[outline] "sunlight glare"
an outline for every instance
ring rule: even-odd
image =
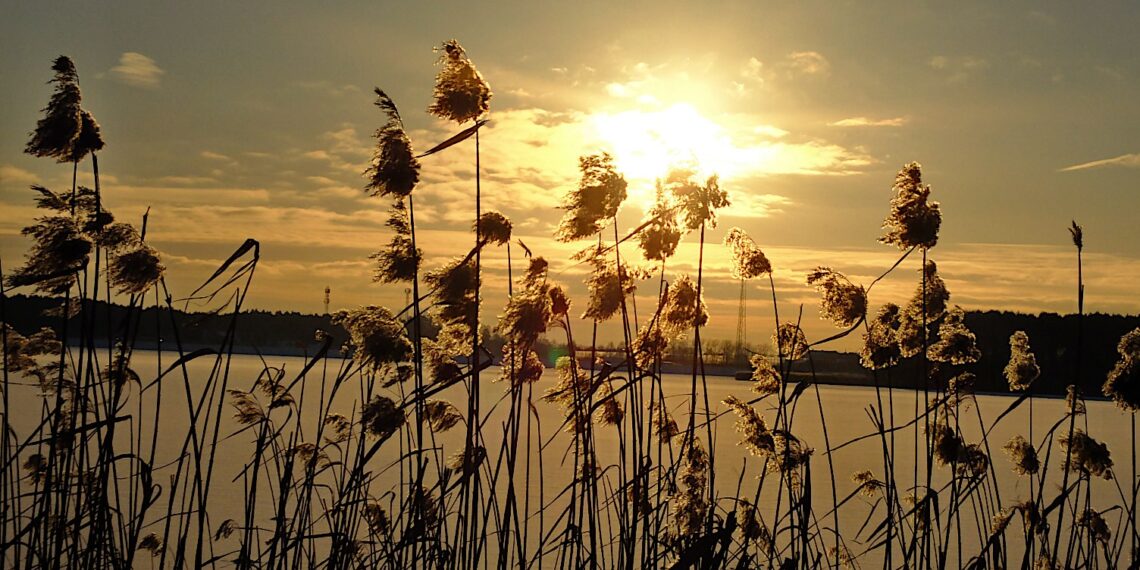
[[[717,173],[722,179],[736,174],[736,149],[724,128],[702,115],[690,104],[678,103],[659,111],[630,110],[614,114],[594,116],[594,127],[613,155],[618,169],[630,183],[630,202],[648,209],[654,200],[654,181],[665,176],[673,167],[694,170],[700,178]]]

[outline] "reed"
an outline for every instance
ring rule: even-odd
[[[573,302],[545,260],[516,238],[509,218],[482,208],[480,141],[492,91],[457,41],[442,43],[431,114],[465,128],[427,151],[417,154],[393,98],[376,88],[376,104],[383,114],[364,191],[387,204],[391,242],[373,256],[376,282],[406,285],[411,293],[407,307],[364,306],[331,315],[348,337],[317,330],[298,371],[262,362],[255,378],[234,374],[236,340],[260,257],[260,243],[250,238],[189,293],[176,295],[166,281],[161,254],[146,241],[146,226],[120,222],[104,207],[95,154],[104,147],[95,118],[82,109],[76,66],[65,56],[53,62],[55,91],[26,151],[77,167],[90,154],[95,188],[33,189],[42,215],[27,227],[30,255],[0,281],[0,321],[11,288],[28,288],[60,298],[56,328],[24,333],[2,325],[4,438],[0,439],[0,559],[9,567],[469,568],[506,567],[644,568],[991,567],[1114,567],[1138,556],[1135,413],[1140,404],[1140,329],[1124,335],[1103,391],[1131,416],[1131,470],[1118,468],[1108,447],[1089,431],[1085,402],[1075,388],[1050,429],[1034,429],[1034,395],[1043,378],[1079,378],[1084,370],[1043,370],[1024,332],[1012,336],[1006,378],[1017,396],[995,417],[985,417],[973,389],[980,350],[931,257],[943,216],[918,163],[904,164],[895,179],[881,243],[898,248],[899,258],[871,283],[855,283],[837,268],[821,266],[805,275],[835,333],[815,340],[804,334],[801,307],[780,300],[772,272],[781,268],[739,227],[723,232],[734,281],[766,278],[771,292],[772,354],[750,351],[751,393],[718,400],[705,368],[706,249],[717,247],[717,211],[730,205],[732,189],[679,169],[658,182],[656,203],[634,229],[618,228],[628,184],[607,153],[579,157],[580,182],[567,193],[555,238],[580,245],[570,263],[586,267],[587,298]],[[462,143],[475,145],[472,242],[439,267],[425,267],[414,214],[422,161]],[[817,350],[859,331],[863,338],[861,360],[874,387],[865,433],[852,433],[830,426],[815,368]],[[191,303],[226,318],[226,332],[212,347],[188,350],[174,306]],[[142,311],[147,305],[169,309],[153,371],[133,366]],[[502,314],[493,324],[483,310],[486,260],[505,256],[508,286]],[[875,299],[875,284],[901,268],[918,272],[911,299]],[[1023,435],[999,442],[993,432],[1025,403],[1030,416]],[[668,264],[685,235],[699,247],[693,272],[681,274]],[[666,383],[666,362],[687,353],[687,391]],[[1078,314],[1084,314],[1083,229],[1074,223],[1070,231],[1078,256]],[[868,468],[840,474],[836,454],[859,444]],[[544,368],[537,347],[555,337],[568,349],[552,371]],[[220,496],[241,498],[239,518],[211,516]],[[100,296],[127,306],[121,318],[95,313]],[[606,327],[617,331],[620,349],[603,354],[596,349]],[[1027,496],[1002,497],[1000,481],[1025,480]],[[637,288],[656,281],[649,306],[638,313]],[[221,461],[221,448],[245,450],[240,466]],[[904,399],[902,384],[914,387],[914,413],[901,413]],[[748,455],[734,482],[727,457]],[[1115,492],[1112,504],[1097,504],[1093,487]],[[504,340],[501,355],[486,349],[492,335]],[[716,430],[732,421],[736,442]],[[589,351],[575,343],[589,325]],[[1079,330],[1072,347],[1080,354],[1084,340]],[[18,408],[35,394],[37,409]]]

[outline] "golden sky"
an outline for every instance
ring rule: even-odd
[[[108,147],[99,155],[106,203],[121,219],[136,220],[150,206],[150,239],[164,255],[174,290],[188,293],[248,236],[261,240],[263,256],[250,303],[259,308],[318,312],[328,284],[334,307],[403,303],[403,286],[372,284],[369,255],[387,243],[385,202],[365,196],[363,178],[383,116],[373,105],[372,86],[386,90],[399,106],[415,146],[423,151],[459,129],[427,116],[435,71],[433,47],[456,37],[492,86],[490,121],[481,134],[484,205],[513,219],[516,237],[552,262],[554,278],[571,285],[580,309],[584,268],[566,260],[580,245],[554,242],[560,197],[577,182],[577,157],[608,149],[631,185],[618,223],[630,228],[642,218],[656,178],[675,162],[718,175],[732,202],[708,237],[705,273],[713,339],[734,337],[739,291],[720,240],[735,225],[751,234],[772,261],[783,314],[795,314],[802,303],[809,338],[832,334],[832,326],[816,318],[817,294],[803,283],[808,270],[828,265],[864,285],[892,264],[898,252],[877,242],[895,172],[907,161],[918,160],[944,214],[940,244],[931,251],[956,303],[968,309],[1069,312],[1075,309],[1075,259],[1066,229],[1073,218],[1085,227],[1087,306],[1090,311],[1140,313],[1140,234],[1134,218],[1140,202],[1140,39],[1140,7],[1126,2],[1086,6],[1060,2],[878,2],[430,3],[195,2],[171,7],[127,0],[113,4],[5,2],[0,30],[0,205],[0,255],[6,272],[20,262],[28,242],[18,233],[35,215],[29,183],[68,188],[71,169],[21,152],[49,95],[50,60],[63,53],[76,60],[86,106],[101,123]],[[425,159],[415,203],[428,269],[468,250],[474,202],[474,151],[470,142]],[[872,306],[906,300],[917,279],[918,261],[910,260],[872,293]],[[505,250],[485,255],[489,275],[486,312],[495,315],[505,294]],[[766,288],[750,287],[750,340],[769,337],[771,308]],[[670,271],[694,272],[697,243],[688,237]]]

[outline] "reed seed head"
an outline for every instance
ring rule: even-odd
[[[781,384],[781,377],[779,373],[768,358],[759,354],[755,354],[750,357],[750,363],[752,370],[753,392],[763,395],[773,394],[779,391]]]
[[[416,277],[423,258],[422,250],[413,246],[411,222],[407,208],[403,200],[396,200],[390,209],[387,225],[395,231],[387,247],[382,251],[372,254],[369,258],[377,261],[373,281],[388,283],[403,281],[411,281]]]
[[[412,345],[406,335],[405,328],[386,307],[368,306],[354,310],[337,312],[333,317],[332,322],[343,326],[349,331],[352,343],[356,349],[355,359],[363,366],[369,367],[375,370],[386,364],[393,364],[412,359]]]
[[[457,40],[451,39],[434,50],[440,54],[437,63],[441,68],[437,75],[434,90],[434,100],[427,110],[430,114],[445,120],[453,120],[460,124],[477,119],[489,110],[489,99],[492,95],[489,85],[469,59]]]
[[[898,330],[900,326],[900,309],[898,305],[889,302],[881,308],[874,318],[870,320],[867,330],[863,334],[864,346],[860,353],[862,366],[871,369],[881,369],[896,365],[901,356],[898,340]]]
[[[1112,370],[1108,373],[1107,378],[1102,388],[1104,395],[1113,399],[1116,404],[1122,409],[1133,412],[1140,410],[1140,327],[1124,334],[1118,345],[1119,358]]]
[[[1072,241],[1079,253],[1083,248],[1083,228],[1073,220],[1069,229]]]
[[[878,240],[884,244],[895,245],[902,251],[915,247],[930,249],[936,245],[941,221],[941,213],[937,202],[929,201],[931,187],[922,183],[920,163],[912,162],[903,166],[896,176],[893,188],[894,196],[891,201],[891,209],[883,224],[884,234]]]
[[[1111,533],[1106,522],[1101,513],[1091,509],[1087,509],[1077,518],[1076,525],[1083,527],[1089,532],[1092,539],[1105,545],[1109,544],[1111,537]]]
[[[382,438],[386,438],[392,435],[406,423],[405,412],[391,399],[383,396],[373,396],[371,400],[361,408],[361,423],[365,433]]]
[[[668,290],[665,301],[665,306],[661,312],[661,324],[668,331],[675,333],[706,325],[709,317],[707,307],[694,282],[686,275],[682,275],[672,283]]]
[[[1059,439],[1059,446],[1068,454],[1067,461],[1069,470],[1089,475],[1101,477],[1107,480],[1111,480],[1113,476],[1112,470],[1113,464],[1109,451],[1106,445],[1094,439],[1078,427],[1071,435],[1063,434]]]
[[[665,186],[673,195],[676,202],[680,207],[685,227],[690,230],[695,230],[706,224],[712,228],[716,227],[716,210],[730,205],[726,191],[721,189],[717,175],[710,176],[703,185],[693,180],[694,172],[681,169],[671,171],[666,177]]]
[[[805,334],[800,327],[792,323],[781,323],[773,337],[774,344],[778,347],[780,355],[784,358],[791,360],[796,360],[804,357],[808,354],[809,348]]]
[[[819,317],[832,320],[836,326],[844,328],[852,326],[865,317],[867,305],[866,291],[862,287],[851,283],[844,275],[829,268],[820,266],[808,274],[807,283],[814,286],[822,294]]]
[[[420,419],[427,422],[431,430],[436,433],[443,433],[455,427],[463,418],[459,410],[453,405],[448,402],[439,400],[427,401],[423,406],[423,417]]]
[[[560,208],[568,211],[560,222],[556,234],[557,239],[565,242],[583,238],[597,233],[615,216],[621,204],[627,196],[627,182],[618,171],[610,154],[604,152],[597,154],[580,156],[579,160],[580,180],[578,186],[567,194]]]
[[[387,122],[375,132],[374,137],[378,140],[370,166],[365,173],[369,180],[364,189],[372,196],[394,196],[401,199],[410,195],[419,180],[420,165],[414,154],[410,140],[406,133],[399,113],[392,99],[381,89],[375,88],[377,99],[375,104],[386,114]]]
[[[639,246],[647,260],[664,261],[674,254],[679,243],[682,232],[678,228],[677,213],[669,198],[665,193],[661,181],[657,181],[656,202],[647,215],[649,219],[648,224],[637,236]]]
[[[77,162],[91,152],[104,147],[97,123],[92,116],[81,108],[81,93],[78,83],[78,76],[74,63],[66,56],[60,56],[54,60],[52,68],[56,75],[48,82],[56,85],[47,106],[43,110],[43,114],[25,147],[25,152],[34,156],[54,158],[59,162]]]
[[[108,272],[110,283],[121,295],[138,295],[147,291],[162,278],[165,268],[160,259],[156,250],[147,245],[140,243],[133,248],[113,256],[108,266]]]
[[[1032,382],[1040,376],[1040,369],[1036,361],[1035,355],[1030,351],[1029,339],[1027,334],[1023,331],[1016,331],[1010,338],[1011,355],[1009,362],[1004,370],[1011,391],[1022,391],[1028,389]]]
[[[1036,450],[1033,445],[1020,435],[1015,435],[1004,447],[1014,465],[1013,470],[1020,475],[1028,475],[1035,474],[1039,471],[1040,464]]]
[[[512,228],[512,223],[507,217],[500,213],[491,211],[483,213],[479,218],[477,225],[482,241],[489,244],[500,245],[506,244],[510,241]]]
[[[162,554],[163,550],[163,543],[161,538],[156,533],[152,532],[144,536],[138,543],[138,548],[142,550],[146,550],[150,552],[152,556],[156,557]]]
[[[944,317],[939,326],[939,340],[930,347],[930,359],[936,362],[943,362],[958,365],[975,363],[980,359],[981,353],[977,346],[976,337],[965,324],[965,313],[960,307],[955,306],[953,310],[949,311]]]
[[[770,263],[766,256],[750,237],[741,229],[735,227],[729,230],[724,240],[724,244],[730,248],[732,253],[732,274],[734,278],[743,279],[750,279],[771,272],[772,268]]]

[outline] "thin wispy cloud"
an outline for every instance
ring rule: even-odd
[[[163,76],[166,72],[157,65],[154,59],[136,52],[126,52],[120,55],[119,65],[111,68],[110,72],[113,77],[125,84],[136,87],[153,89],[159,87]]]
[[[839,127],[899,127],[904,125],[907,121],[905,117],[900,117],[881,119],[874,119],[862,116],[857,117],[845,118],[834,122],[828,123],[828,126]]]
[[[948,82],[953,83],[961,82],[990,67],[989,61],[983,58],[974,56],[957,56],[935,55],[930,58],[927,63],[929,67],[939,72],[944,73]]]
[[[1066,172],[1113,166],[1137,168],[1135,167],[1140,167],[1140,153],[1132,153],[1105,159],[1091,161],[1068,166],[1059,170],[1061,172]]]
[[[802,51],[789,53],[787,65],[790,69],[802,74],[824,76],[828,75],[831,67],[830,63],[824,55],[815,51]]]

